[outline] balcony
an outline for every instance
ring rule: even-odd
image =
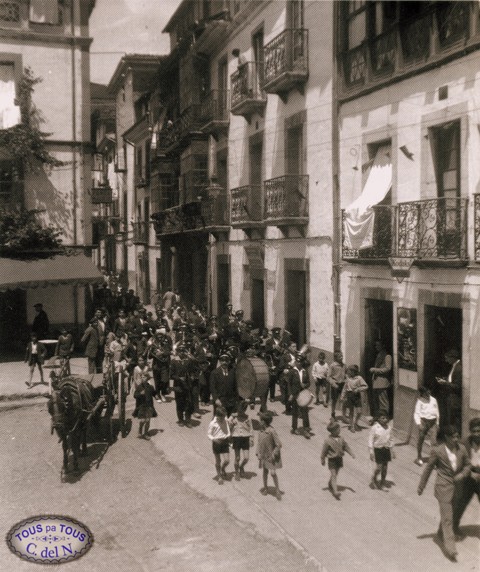
[[[201,131],[206,134],[211,134],[217,138],[220,133],[227,133],[230,119],[229,112],[229,90],[219,90],[215,89],[210,92],[200,104],[200,119],[199,123]]]
[[[244,116],[249,123],[253,114],[257,113],[262,115],[266,106],[267,100],[265,93],[262,88],[261,63],[249,62],[241,65],[231,76],[231,114]]]
[[[263,227],[262,189],[261,185],[248,185],[231,190],[231,213],[230,220],[232,228],[240,228],[245,230],[259,228]]]
[[[112,189],[108,186],[101,187],[95,187],[91,189],[91,204],[109,204],[113,202],[113,193]]]
[[[264,186],[264,220],[267,225],[273,225],[283,229],[292,226],[302,229],[308,224],[308,183],[309,179],[308,175],[287,175],[265,181]]]
[[[309,68],[308,63],[308,30],[300,29],[287,29],[272,40],[264,47],[265,76],[264,85],[264,90],[268,93],[277,93],[285,103],[288,98],[288,92],[294,88],[298,88],[303,94],[303,85],[307,81]]]
[[[202,207],[200,201],[192,201],[153,214],[151,218],[153,218],[155,230],[157,237],[161,237],[189,232],[205,231],[205,225],[202,213]]]
[[[136,222],[132,223],[133,229],[133,233],[132,240],[133,244],[148,244],[148,223],[144,221],[140,222]]]
[[[472,2],[439,2],[429,3],[425,2],[424,7],[414,18],[399,19],[381,34],[366,36],[360,44],[340,54],[343,61],[343,82],[341,100],[348,100],[358,96],[368,90],[377,89],[399,81],[415,72],[425,71],[480,48],[480,28],[478,24],[479,12]]]
[[[346,243],[344,226],[343,224],[342,258],[352,262],[375,263],[387,263],[389,257],[395,255],[395,207],[388,205],[378,205],[373,208],[375,215],[372,246],[369,248],[358,250],[349,248]],[[342,213],[344,222],[346,214],[344,210]]]
[[[467,263],[467,199],[459,198],[435,198],[424,200],[401,203],[395,206],[379,205],[373,207],[375,217],[372,247],[360,250],[348,249],[343,233],[343,259],[353,262],[374,263],[387,263],[388,257],[412,258],[417,266],[461,266]]]
[[[178,119],[174,121],[167,121],[164,127],[159,131],[158,138],[158,148],[160,156],[170,153],[176,149],[187,145],[190,137],[195,134],[200,133],[200,106],[196,104],[186,109]]]
[[[415,257],[418,264],[427,262],[441,264],[447,261],[462,263],[467,262],[467,199],[459,198],[436,198],[412,202],[400,203],[397,207],[398,228],[397,249],[397,256]]]
[[[217,196],[211,196],[201,202],[201,213],[205,229],[214,234],[222,232],[227,233],[229,230],[229,220],[228,203],[226,195],[224,194]]]

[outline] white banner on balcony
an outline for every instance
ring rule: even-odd
[[[14,65],[9,63],[0,63],[0,129],[7,129],[20,123],[21,119],[20,109],[19,105],[15,105],[15,86]]]
[[[392,181],[391,144],[379,146],[366,182],[361,195],[345,209],[344,228],[344,246],[349,249],[358,250],[372,247],[375,217],[375,213],[372,207],[382,201],[390,190]]]

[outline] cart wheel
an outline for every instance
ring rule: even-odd
[[[125,380],[123,374],[119,372],[117,381],[118,383],[117,387],[118,405],[118,413],[122,438],[126,437],[126,393]]]

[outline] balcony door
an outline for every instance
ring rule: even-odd
[[[290,3],[289,24],[292,31],[293,57],[294,63],[298,59],[304,56],[304,50],[303,33],[300,31],[304,29],[304,0],[291,0]]]
[[[260,220],[261,218],[262,207],[261,203],[263,178],[262,174],[263,156],[263,142],[256,139],[250,142],[250,170],[251,202],[249,206],[250,216],[250,220]]]
[[[294,340],[299,348],[307,342],[307,278],[306,271],[302,269],[293,269],[285,268],[285,317],[286,329],[291,333]]]
[[[228,108],[228,63],[226,59],[222,59],[218,65],[218,103],[219,107],[218,111],[221,118],[227,117],[226,112]]]
[[[252,44],[254,60],[255,63],[254,78],[253,77],[254,83],[253,88],[255,97],[259,97],[263,88],[264,80],[263,58],[264,46],[264,32],[262,28],[256,32],[252,37]]]
[[[285,153],[286,178],[285,183],[285,202],[287,211],[285,216],[298,216],[303,211],[302,202],[305,203],[301,191],[302,185],[300,179],[304,172],[303,155],[304,144],[303,141],[303,124],[298,124],[291,127],[286,130]]]

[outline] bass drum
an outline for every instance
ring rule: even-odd
[[[243,399],[249,399],[252,397],[259,397],[263,396],[268,392],[269,382],[269,369],[265,361],[257,357],[243,357],[236,363],[236,377],[238,392]]]

